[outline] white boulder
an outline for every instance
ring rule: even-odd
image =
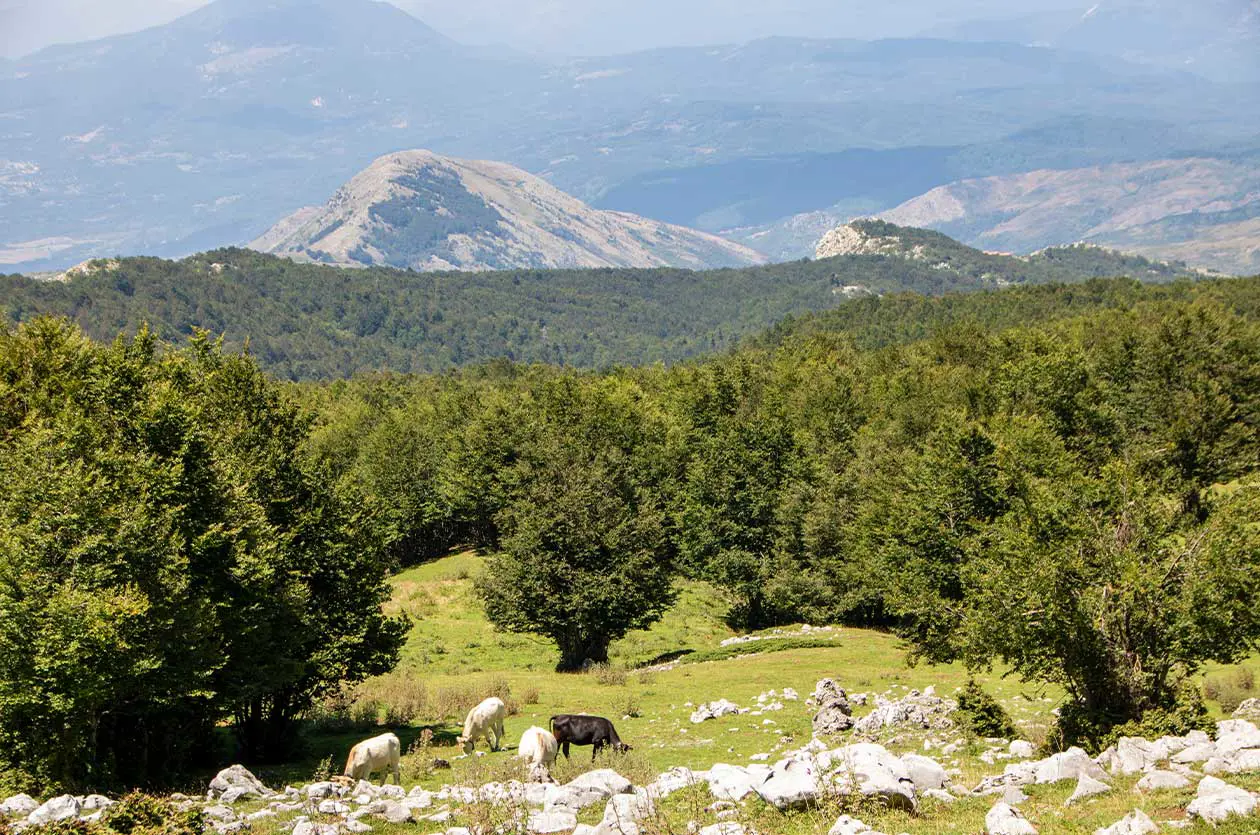
[[[1004,803],[999,803],[990,809],[985,818],[986,832],[990,835],[1037,835],[1037,829],[1023,815],[1019,810]]]
[[[219,798],[231,789],[243,790],[235,796],[239,798],[245,796],[261,797],[271,794],[266,786],[251,772],[239,763],[219,771],[210,783],[208,788],[209,794],[212,798]]]
[[[1076,789],[1066,802],[1066,805],[1073,805],[1082,801],[1111,791],[1111,787],[1107,784],[1093,778],[1086,774],[1080,774]]]
[[[1142,777],[1135,786],[1136,791],[1145,792],[1182,789],[1190,786],[1190,780],[1184,776],[1175,772],[1157,769],[1149,772]]]
[[[1207,776],[1200,781],[1195,798],[1186,809],[1191,817],[1197,817],[1214,824],[1218,824],[1233,816],[1247,817],[1255,811],[1257,804],[1256,798],[1246,791],[1212,776]]]
[[[45,825],[54,822],[78,818],[82,811],[82,804],[79,798],[68,794],[55,797],[47,801],[29,813],[27,819],[31,825]]]
[[[1159,828],[1141,809],[1137,809],[1116,823],[1108,827],[1095,830],[1094,835],[1152,835],[1159,832]]]

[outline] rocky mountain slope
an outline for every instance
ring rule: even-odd
[[[1161,259],[1174,259],[1232,274],[1251,274],[1260,271],[1260,155],[1246,155],[1235,158],[1193,158],[1109,165],[1067,170],[1040,170],[1027,173],[965,180],[936,188],[878,216],[895,224],[933,228],[980,248],[1024,252],[1070,242],[1087,242]]]
[[[298,210],[251,244],[254,249],[297,259],[344,266],[391,266],[418,270],[670,266],[694,268],[752,265],[766,261],[758,252],[718,237],[624,213],[595,210],[537,177],[505,163],[454,159],[420,149],[382,156],[335,193],[325,205]]]

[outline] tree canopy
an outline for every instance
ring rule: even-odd
[[[43,319],[0,334],[0,637],[0,756],[18,780],[38,787],[132,785],[170,780],[206,754],[216,722],[230,717],[248,755],[275,756],[291,742],[292,721],[324,688],[390,669],[396,658],[404,624],[381,614],[388,563],[384,535],[369,504],[320,478],[300,453],[310,422],[246,356],[226,354],[202,335],[182,350],[162,350],[149,332],[105,346],[92,343],[66,323]]]

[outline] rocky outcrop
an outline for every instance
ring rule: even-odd
[[[766,262],[758,252],[719,237],[625,213],[594,209],[537,177],[505,163],[454,159],[419,149],[382,156],[342,187],[324,206],[304,208],[283,220],[251,244],[251,248],[295,259],[351,267],[382,265],[423,270],[473,270],[517,268],[672,267],[701,268],[751,265]]]

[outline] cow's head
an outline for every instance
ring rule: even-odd
[[[618,742],[613,745],[614,752],[625,754],[633,750],[632,746],[629,745],[622,742]]]
[[[464,753],[469,754],[473,753],[474,749],[474,742],[472,740],[461,735],[462,736],[457,737],[457,744],[461,745]]]

